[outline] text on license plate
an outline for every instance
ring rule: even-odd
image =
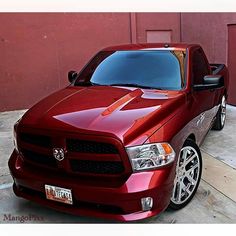
[[[46,198],[50,200],[56,201],[68,204],[73,204],[72,195],[72,191],[69,189],[67,189],[55,186],[49,185],[45,185]]]

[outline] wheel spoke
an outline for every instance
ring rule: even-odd
[[[226,116],[226,101],[224,96],[222,97],[221,108],[221,124],[223,127],[225,122]]]
[[[196,184],[196,180],[195,179],[194,180],[192,176],[188,175],[186,175],[187,179],[191,182],[192,185],[195,185]]]
[[[198,167],[198,163],[195,164],[189,169],[184,173],[187,175],[188,175]]]
[[[183,185],[183,182],[181,181],[179,181],[178,190],[177,197],[177,201],[181,202],[179,201],[181,201],[181,197]]]
[[[175,198],[175,195],[177,183],[177,179],[175,178],[174,182],[174,186],[172,194],[172,197]]]
[[[186,148],[183,152],[183,164],[181,165],[185,166],[186,158],[187,158],[188,150]]]
[[[199,177],[200,166],[199,159],[198,151],[191,146],[185,146],[185,147],[181,149],[180,156],[178,159],[176,167],[176,176],[174,180],[174,184],[172,194],[171,201],[176,204],[182,204],[188,200],[192,195],[194,193],[194,189],[196,188]]]
[[[187,187],[186,189],[186,193],[187,191],[188,195],[191,195],[191,193],[189,189]]]
[[[185,163],[185,168],[187,166],[189,162],[193,160],[196,156],[196,154],[194,154],[190,157],[189,158],[187,161],[185,161],[184,165]]]

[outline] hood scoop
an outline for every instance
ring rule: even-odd
[[[114,111],[119,109],[120,110],[126,105],[134,99],[139,96],[142,96],[143,92],[141,89],[135,89],[135,90],[122,97],[112,104],[105,109],[101,114],[102,116],[106,116],[109,115],[114,112]]]

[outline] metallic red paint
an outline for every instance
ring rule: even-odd
[[[21,126],[28,127],[28,126],[35,127],[39,129],[54,130],[63,130],[69,132],[76,132],[89,134],[104,135],[117,137],[122,141],[125,146],[135,145],[135,143],[140,143],[140,135],[145,140],[158,128],[175,114],[184,102],[184,96],[182,93],[173,91],[165,92],[124,87],[118,87],[96,86],[87,88],[77,87],[68,87],[44,99],[35,106],[30,109],[21,120]],[[172,110],[171,114],[168,109]],[[134,141],[139,138],[138,142]],[[122,119],[125,115],[126,119]]]
[[[154,171],[150,171],[139,173],[134,173],[129,176],[126,181],[122,182],[117,186],[107,187],[106,183],[102,183],[102,187],[98,180],[89,181],[84,181],[74,177],[55,175],[47,171],[42,174],[41,170],[27,168],[22,162],[22,160],[18,154],[14,152],[11,157],[9,164],[10,169],[15,181],[14,187],[14,191],[16,195],[39,203],[46,206],[69,213],[78,215],[78,214],[90,216],[101,217],[111,219],[124,221],[137,220],[155,215],[167,207],[171,193],[172,183],[170,176],[173,171],[173,166],[167,168]],[[78,201],[85,202],[94,203],[97,205],[113,205],[120,208],[122,210],[117,214],[108,212],[104,212],[91,207],[83,207],[76,206],[72,207],[54,202],[49,201],[42,197],[41,197],[44,193],[44,184],[46,183],[57,186],[63,186],[66,188],[73,189],[73,199]],[[142,212],[141,207],[140,198],[150,196],[155,199],[154,206],[152,211]],[[26,190],[25,192],[22,186],[27,187],[31,189],[30,195]],[[31,193],[33,189],[35,192]],[[98,184],[94,183],[98,181]]]
[[[225,77],[225,87],[213,90],[193,91],[191,75],[192,51],[199,47],[198,45],[176,44],[171,44],[170,48],[186,49],[187,54],[186,69],[185,74],[187,83],[185,88],[179,91],[172,91],[106,86],[76,87],[70,86],[45,98],[28,111],[23,117],[16,128],[17,134],[21,132],[29,132],[35,134],[49,135],[53,137],[53,144],[65,148],[65,137],[74,138],[85,140],[110,143],[117,147],[120,155],[85,155],[81,156],[68,152],[68,157],[59,164],[57,172],[45,167],[42,172],[40,165],[33,166],[24,159],[21,153],[21,148],[29,148],[46,155],[51,155],[51,150],[22,142],[17,135],[17,142],[20,146],[19,153],[15,150],[12,154],[8,164],[14,180],[14,190],[17,195],[56,209],[76,214],[90,215],[125,221],[136,220],[152,216],[164,210],[169,204],[175,173],[176,162],[155,170],[145,171],[137,173],[133,172],[126,152],[124,147],[156,142],[169,142],[172,146],[176,153],[176,160],[185,140],[192,134],[195,138],[197,144],[201,143],[205,135],[212,126],[222,95],[226,93],[228,75],[226,67],[219,72]],[[87,158],[98,161],[105,160],[122,161],[124,165],[124,172],[110,176],[104,174],[98,175],[94,174],[76,175],[70,171],[68,158],[82,159]],[[72,189],[74,200],[84,204],[73,206],[68,206],[46,200],[44,194],[44,184],[49,184],[61,187]],[[145,44],[141,45],[129,45],[106,48],[105,50],[138,50],[158,48],[164,50],[163,44]],[[151,211],[142,212],[140,198],[152,196],[154,200],[154,205]],[[98,205],[108,205],[108,207],[115,207],[118,212],[108,213],[101,210]],[[203,112],[205,118],[200,127],[198,121]]]

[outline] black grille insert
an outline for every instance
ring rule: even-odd
[[[67,150],[73,152],[88,153],[107,154],[118,154],[118,152],[117,148],[113,145],[109,143],[103,143],[99,142],[89,141],[74,139],[68,139],[66,140],[67,146]]]
[[[119,174],[123,172],[124,171],[124,167],[122,163],[123,162],[114,161],[116,162],[106,161],[97,161],[79,160],[70,160],[71,167],[72,171],[80,173],[84,173],[103,174]]]
[[[30,161],[30,162],[38,164],[43,165],[50,167],[57,167],[57,160],[52,157],[47,155],[41,154],[31,151],[24,149],[23,148],[22,152],[24,159]]]
[[[52,147],[52,145],[51,138],[47,136],[35,134],[24,133],[20,133],[20,137],[19,135],[20,140],[24,141],[23,142],[39,146],[48,148]]]

